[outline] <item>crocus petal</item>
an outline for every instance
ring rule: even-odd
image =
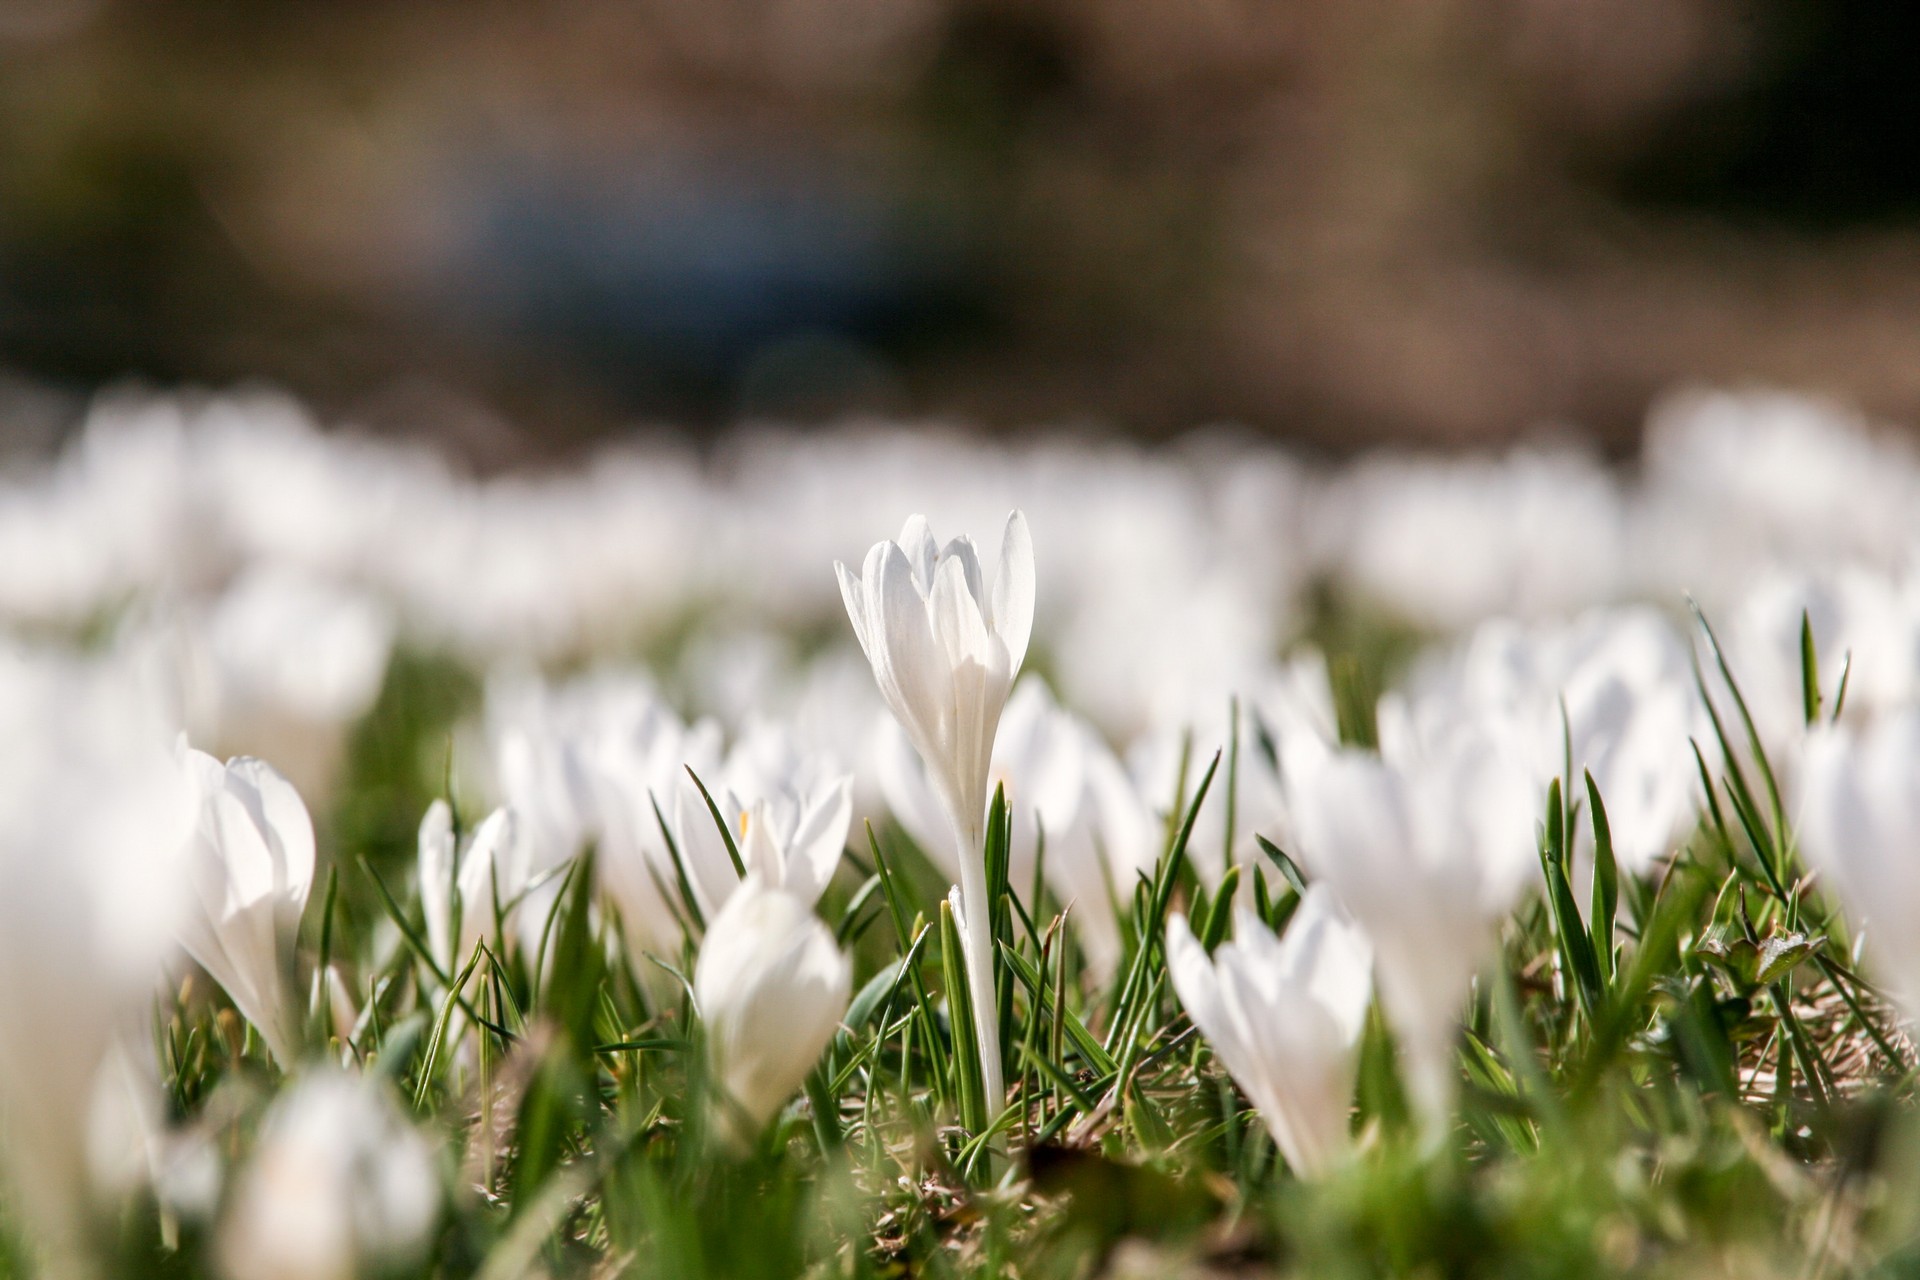
[[[1325,884],[1311,885],[1289,924],[1280,946],[1279,968],[1285,983],[1306,991],[1333,1016],[1342,1034],[1352,1043],[1358,1044],[1371,996],[1372,945]]]
[[[1015,509],[1009,517],[1003,533],[1000,557],[991,590],[991,625],[1006,647],[1011,670],[1017,671],[1021,667],[1029,643],[1035,606],[1036,583],[1034,557],[1030,533],[1023,513]]]
[[[959,562],[962,568],[968,593],[984,611],[988,606],[988,597],[983,585],[982,569],[977,549],[972,539],[964,534],[949,541],[940,554],[940,561],[943,565],[949,559]]]
[[[836,561],[834,566],[845,609],[863,653],[872,661],[874,652],[869,636],[866,601],[861,578],[852,574],[842,562]]]
[[[908,559],[898,546],[886,545],[867,588],[870,619],[877,624],[873,637],[877,653],[873,666],[884,698],[924,754],[943,739],[947,716],[943,712],[940,692],[944,684],[942,661],[929,622],[927,604],[914,583]]]
[[[262,760],[242,756],[229,763],[229,775],[237,782],[236,793],[245,802],[257,826],[274,846],[280,880],[277,887],[285,892],[288,902],[303,908],[311,889],[315,867],[315,837],[307,808],[290,782]]]
[[[938,548],[925,515],[916,514],[907,519],[897,544],[904,553],[923,594],[932,586],[938,557]]]
[[[989,651],[990,637],[978,598],[969,590],[964,562],[957,557],[941,560],[927,603],[933,633],[949,665],[955,667],[968,662],[986,663]]]
[[[751,1137],[751,1128],[763,1126],[799,1087],[834,1033],[849,1001],[851,968],[828,931],[799,898],[751,874],[710,924],[694,971],[693,986],[696,1007],[707,1026],[709,1047],[720,1081],[738,1112],[722,1114],[725,1127],[742,1143]]]
[[[690,779],[684,779],[675,791],[673,823],[680,857],[703,915],[711,917],[730,897],[739,879],[723,836],[708,805]],[[721,812],[724,818],[728,811],[723,805]]]
[[[444,800],[436,799],[429,806],[422,820],[418,835],[418,870],[419,892],[428,934],[428,944],[437,961],[444,967],[451,963],[451,899],[454,891],[455,847],[451,809]]]
[[[784,879],[787,888],[810,905],[816,904],[838,866],[845,848],[852,817],[852,777],[844,776],[830,786],[825,795],[814,797],[802,814],[793,836]]]

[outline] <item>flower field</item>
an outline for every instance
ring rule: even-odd
[[[1552,438],[1498,455],[1311,458],[1218,429],[1150,449],[1045,433],[1013,440],[871,422],[811,434],[743,427],[704,450],[645,436],[544,472],[473,477],[428,452],[324,426],[271,393],[104,397],[59,455],[0,476],[0,1275],[328,1280],[356,1277],[1817,1276],[1920,1274],[1920,1122],[1913,1110],[1920,976],[1920,449],[1832,405],[1784,395],[1693,391],[1657,406],[1637,456],[1602,460]]]

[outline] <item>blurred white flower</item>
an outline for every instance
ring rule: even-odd
[[[418,836],[419,891],[431,951],[444,972],[454,975],[479,941],[495,931],[497,909],[504,917],[512,912],[531,879],[513,810],[504,808],[493,811],[467,837],[464,850],[457,850],[451,810],[444,800],[435,799],[423,817]]]
[[[1772,571],[1759,576],[1716,624],[1730,666],[1776,774],[1792,776],[1806,741],[1801,645],[1802,619],[1811,627],[1819,663],[1825,711],[1831,715],[1842,667],[1847,669],[1846,711],[1849,719],[1856,720],[1912,703],[1920,694],[1920,583],[1910,574],[1897,577],[1855,564],[1821,572]],[[1710,655],[1701,658],[1722,717],[1743,751],[1744,737],[1730,693]]]
[[[1190,804],[1205,766],[1217,749],[1222,753],[1221,765],[1197,812],[1187,852],[1193,867],[1209,887],[1218,885],[1230,862],[1245,867],[1263,866],[1270,878],[1275,870],[1259,847],[1258,835],[1287,850],[1294,844],[1294,829],[1284,785],[1282,744],[1299,735],[1331,744],[1338,736],[1325,659],[1310,649],[1254,675],[1239,696],[1237,759],[1232,749],[1233,718],[1228,700],[1198,710],[1192,718],[1167,724],[1135,742],[1128,760],[1145,800],[1166,819],[1170,809]],[[1232,851],[1225,846],[1228,790],[1233,792],[1235,818]],[[1187,767],[1183,796],[1178,796],[1183,756]]]
[[[541,881],[524,899],[523,928],[539,931],[558,891],[559,878],[550,874],[594,841],[600,887],[619,912],[629,943],[660,955],[676,954],[681,940],[674,867],[661,818],[670,821],[674,795],[690,766],[705,779],[720,763],[721,732],[716,722],[683,723],[640,671],[608,669],[552,686],[536,680],[495,678],[487,689],[487,716],[498,798],[515,811],[530,877]]]
[[[249,571],[223,593],[206,621],[208,644],[220,675],[222,696],[230,718],[240,721],[251,714],[280,714],[320,726],[348,725],[370,708],[380,689],[394,640],[394,622],[386,609],[371,597],[280,567],[262,566]]]
[[[1024,516],[1016,509],[1006,521],[997,569],[988,585],[972,540],[964,535],[939,548],[924,517],[910,517],[898,542],[883,541],[871,547],[859,578],[835,561],[844,604],[884,699],[922,759],[952,827],[968,924],[964,941],[988,1104],[997,1113],[1004,1091],[992,973],[990,914],[982,843],[993,743],[1004,705],[1026,652],[1033,622],[1035,597],[1034,555]]]
[[[268,1111],[253,1157],[238,1181],[218,1237],[217,1252],[223,1271],[235,1280],[343,1280],[419,1262],[440,1216],[441,1190],[434,1154],[426,1139],[409,1124],[381,1081],[325,1069],[302,1079]]]
[[[1359,1047],[1371,994],[1372,947],[1323,883],[1309,887],[1281,940],[1249,909],[1235,909],[1235,939],[1221,943],[1210,958],[1180,914],[1170,920],[1166,941],[1167,969],[1182,1003],[1225,1067],[1254,1104],[1289,1164],[1298,1174],[1310,1177],[1325,1171],[1349,1148],[1348,1125],[1357,1074]]]
[[[1454,723],[1443,736],[1421,741],[1394,699],[1380,704],[1381,754],[1327,747],[1303,736],[1286,743],[1287,776],[1302,860],[1310,876],[1326,881],[1373,941],[1382,1006],[1401,1041],[1410,1092],[1431,1131],[1438,1132],[1450,1111],[1454,1089],[1453,1050],[1457,1011],[1477,971],[1495,952],[1500,924],[1538,872],[1534,831],[1543,803],[1519,737],[1510,726],[1487,719]]]
[[[1046,883],[1079,932],[1091,970],[1103,980],[1112,974],[1122,951],[1117,906],[1129,903],[1137,874],[1150,870],[1161,831],[1117,759],[1090,727],[1058,706],[1040,677],[1029,675],[1020,680],[1007,703],[994,744],[989,783],[1005,788],[1010,818],[1010,885],[1029,907],[1040,848],[1044,838]],[[883,728],[879,745],[879,774],[895,816],[943,874],[958,881],[962,871],[953,851],[950,822],[925,767],[901,729],[891,723]]]
[[[1460,629],[1496,613],[1538,617],[1606,601],[1620,593],[1626,518],[1617,481],[1598,461],[1578,451],[1520,448],[1501,458],[1442,459],[1384,455],[1364,462],[1330,484],[1321,496],[1322,523],[1332,540],[1325,552],[1342,586],[1416,624],[1434,629]]]
[[[852,967],[804,900],[749,874],[710,923],[693,974],[694,999],[706,1031],[708,1050],[717,1080],[731,1104],[722,1108],[721,1124],[736,1143],[749,1142],[799,1088],[836,1031],[849,1003]]]
[[[145,1189],[169,1212],[194,1220],[209,1219],[218,1201],[223,1172],[220,1157],[202,1123],[170,1131],[166,1118],[166,1101],[159,1064],[154,1059],[149,1039],[129,1032],[119,1039],[99,1075],[86,1138],[88,1163],[97,1192],[120,1199]]]
[[[1807,748],[1800,788],[1799,846],[1830,887],[1858,932],[1864,932],[1866,953],[1910,1024],[1920,1026],[1920,863],[1913,858],[1915,836],[1920,830],[1920,709],[1909,708],[1863,729],[1830,726],[1814,734]]]
[[[600,886],[619,912],[629,943],[664,957],[676,954],[682,941],[676,870],[663,823],[671,822],[675,795],[688,780],[689,767],[704,778],[715,774],[721,759],[721,732],[716,722],[700,721],[688,726],[656,697],[627,704],[619,719],[603,725],[584,749],[581,764],[590,790]]]
[[[1644,589],[1667,599],[1685,589],[1716,610],[1765,566],[1808,567],[1843,557],[1868,566],[1886,566],[1906,551],[1911,538],[1911,516],[1920,487],[1920,461],[1909,437],[1895,433],[1874,434],[1860,414],[1828,401],[1774,392],[1742,393],[1691,389],[1666,397],[1649,415],[1643,448],[1643,490],[1633,526]]]
[[[135,1037],[173,946],[185,852],[194,814],[192,785],[181,768],[161,699],[125,662],[51,655],[0,643],[0,833],[0,1087],[0,1147],[17,1209],[10,1217],[42,1246],[50,1275],[78,1275],[87,1234],[89,1137],[103,1065],[122,1036]]]
[[[1542,789],[1554,778],[1567,778],[1574,800],[1584,796],[1583,773],[1592,772],[1607,810],[1616,856],[1624,869],[1641,875],[1672,850],[1695,822],[1699,791],[1692,742],[1711,750],[1710,727],[1684,643],[1670,622],[1646,606],[1594,610],[1569,623],[1522,625],[1502,618],[1484,623],[1457,649],[1429,657],[1416,671],[1401,705],[1425,737],[1444,735],[1452,725],[1471,721],[1505,722],[1518,734],[1533,777]],[[1576,851],[1584,857],[1592,845],[1589,825],[1578,826]]]
[[[312,886],[315,867],[314,833],[306,807],[290,783],[263,761],[241,757],[224,764],[206,753],[187,748],[186,761],[200,789],[200,812],[188,869],[192,898],[179,935],[185,951],[225,990],[241,1014],[258,1029],[280,1066],[291,1069],[299,1056],[303,1010],[292,981],[294,938]]]
[[[843,854],[852,817],[851,777],[834,769],[830,762],[802,751],[788,732],[760,721],[735,745],[719,778],[701,780],[732,835],[744,870],[769,886],[785,889],[812,907],[827,887]],[[674,828],[693,892],[704,916],[712,918],[741,882],[713,813],[691,778],[683,776],[674,792]]]

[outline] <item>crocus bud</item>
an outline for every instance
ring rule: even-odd
[[[829,931],[804,900],[750,873],[709,924],[694,972],[694,998],[705,1025],[714,1075],[725,1096],[723,1127],[737,1144],[746,1144],[796,1092],[834,1034],[850,1000],[851,968]]]
[[[1169,974],[1185,1008],[1231,1076],[1256,1107],[1290,1166],[1305,1177],[1328,1169],[1348,1147],[1348,1122],[1357,1073],[1359,1045],[1371,992],[1371,945],[1324,885],[1310,888],[1281,940],[1249,910],[1235,909],[1236,940],[1221,944],[1210,958],[1180,915],[1170,921],[1166,942]]]
[[[431,1147],[408,1123],[382,1084],[372,1079],[328,1071],[305,1078],[269,1111],[256,1152],[237,1187],[217,1245],[223,1272],[237,1280],[342,1280],[417,1263],[439,1214],[441,1194]]]
[[[189,861],[192,904],[180,934],[187,953],[221,985],[241,1013],[259,1030],[277,1061],[287,1068],[298,1056],[302,1010],[289,981],[294,937],[312,885],[315,862],[314,832],[306,807],[290,783],[264,761],[242,757],[225,764],[206,753],[187,750],[188,766],[200,786],[201,808]]]

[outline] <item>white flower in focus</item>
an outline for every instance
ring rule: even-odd
[[[407,1266],[422,1257],[440,1213],[441,1191],[433,1153],[426,1139],[410,1125],[379,1080],[327,1071],[308,1076],[277,1101],[267,1115],[254,1156],[240,1179],[218,1238],[218,1256],[224,1272],[235,1280],[349,1280],[374,1271]]]
[[[419,891],[431,952],[446,973],[454,974],[480,940],[494,932],[496,904],[503,914],[510,914],[531,878],[512,809],[496,809],[468,836],[464,850],[457,850],[451,810],[444,800],[435,799],[423,817],[418,836]]]
[[[186,762],[200,788],[201,808],[188,868],[193,900],[181,929],[181,942],[187,953],[221,985],[238,1009],[260,1032],[282,1068],[290,1068],[298,1057],[303,1011],[291,984],[295,935],[311,889],[315,866],[314,832],[306,808],[291,784],[263,761],[243,757],[224,764],[208,754],[188,748]]]
[[[694,971],[693,994],[708,1037],[708,1049],[718,1082],[730,1101],[728,1128],[736,1142],[748,1142],[799,1088],[838,1028],[850,998],[851,968],[829,931],[803,900],[750,874],[709,924]]]
[[[1281,940],[1249,909],[1235,909],[1235,940],[1223,942],[1209,958],[1182,915],[1170,920],[1166,941],[1168,972],[1184,1006],[1234,1080],[1253,1102],[1289,1164],[1299,1175],[1311,1177],[1328,1169],[1349,1146],[1348,1123],[1357,1074],[1359,1047],[1371,994],[1371,948],[1365,935],[1347,916],[1324,884],[1311,885]]]
[[[939,549],[924,517],[910,517],[898,542],[876,543],[857,578],[837,561],[835,566],[847,611],[886,702],[923,759],[952,823],[963,834],[977,834],[984,822],[992,746],[999,719],[1029,642],[1034,608],[1033,552],[1024,517],[1017,510],[1007,519],[998,568],[989,588],[972,541],[963,535]]]
[[[899,542],[879,542],[870,549],[858,578],[837,561],[835,567],[847,612],[886,702],[922,759],[952,826],[966,916],[965,948],[988,1105],[997,1112],[1004,1092],[991,959],[991,926],[982,841],[993,744],[1001,713],[1027,649],[1033,621],[1035,594],[1034,556],[1025,518],[1017,509],[1008,517],[993,583],[986,583],[974,543],[964,535],[939,548],[924,517],[909,517]]]
[[[0,833],[0,1077],[0,1153],[14,1196],[12,1218],[42,1245],[49,1275],[74,1274],[87,1234],[90,1135],[103,1068],[121,1037],[135,1037],[174,944],[183,857],[193,818],[193,790],[181,767],[160,697],[124,663],[54,656],[0,644]]]
[[[1920,708],[1884,717],[1865,730],[1828,727],[1812,735],[1805,756],[1800,791],[1799,847],[1830,886],[1857,932],[1864,932],[1866,953],[1911,1025],[1920,1025],[1920,899],[1920,864],[1913,859],[1915,835],[1920,832]]]
[[[1407,1061],[1409,1090],[1435,1133],[1450,1111],[1454,1087],[1453,1050],[1456,1014],[1476,973],[1496,950],[1499,926],[1538,871],[1534,829],[1543,803],[1517,735],[1501,722],[1460,722],[1443,738],[1419,742],[1395,699],[1380,704],[1381,753],[1329,748],[1303,737],[1287,743],[1286,766],[1301,859],[1310,875],[1325,880],[1372,940],[1383,1009],[1398,1035]]]

